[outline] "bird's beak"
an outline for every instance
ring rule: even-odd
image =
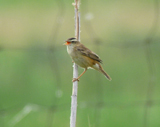
[[[62,45],[68,45],[72,42],[64,41],[67,42]]]

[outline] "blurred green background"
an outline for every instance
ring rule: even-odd
[[[159,19],[160,13],[160,1],[156,0],[133,0],[129,1],[125,0],[81,0],[80,10],[81,14],[81,42],[89,48],[98,54],[103,61],[103,68],[112,78],[111,83],[99,72],[92,70],[88,70],[86,74],[82,76],[79,83],[78,96],[77,127],[160,127],[160,80],[160,23]],[[72,89],[72,61],[68,55],[65,46],[62,45],[67,38],[74,37],[74,7],[72,6],[73,0],[29,0],[25,1],[21,0],[0,0],[0,127],[68,127],[70,118],[70,108]],[[79,68],[79,74],[84,70]]]

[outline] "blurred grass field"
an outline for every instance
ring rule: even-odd
[[[143,1],[134,0],[130,1],[125,0],[117,1],[106,0],[96,1],[87,1],[81,0],[81,42],[99,55],[103,62],[102,66],[112,78],[111,83],[100,73],[93,70],[88,70],[85,75],[81,77],[78,90],[78,100],[77,127],[160,127],[159,119],[160,109],[159,105],[160,91],[159,81],[160,75],[160,36],[159,21],[156,27],[156,31],[150,43],[146,43],[148,38],[153,35],[150,32],[154,25],[156,13],[155,10],[155,4],[153,0]],[[0,127],[65,127],[69,126],[70,112],[70,105],[72,90],[72,61],[68,55],[65,46],[62,45],[67,38],[74,36],[74,7],[70,4],[74,1],[53,1],[49,0],[45,1],[18,1],[5,0],[0,2],[0,101]],[[83,71],[80,67],[79,74]]]

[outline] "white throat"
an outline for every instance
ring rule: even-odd
[[[70,54],[71,56],[73,49],[73,45],[71,44],[69,45],[67,45],[67,50],[68,54]]]

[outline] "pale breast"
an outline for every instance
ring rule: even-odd
[[[85,60],[85,59],[82,58],[84,57],[74,57],[73,59],[76,64],[83,68],[87,68],[88,66],[88,65]]]

